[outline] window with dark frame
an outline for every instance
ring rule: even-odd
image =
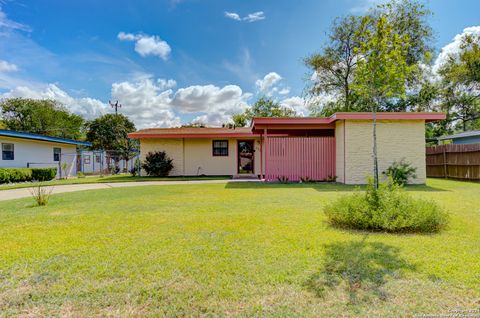
[[[2,143],[2,160],[14,160],[14,144],[12,143]]]
[[[213,140],[212,145],[212,152],[213,156],[228,156],[228,140]]]
[[[53,159],[55,162],[59,162],[60,161],[61,153],[61,148],[55,147],[53,149]]]

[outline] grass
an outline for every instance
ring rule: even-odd
[[[118,175],[113,175],[101,177],[102,176],[88,176],[79,178],[75,177],[67,179],[55,180],[42,182],[42,185],[50,185],[55,186],[59,185],[78,184],[101,183],[124,182],[158,181],[177,181],[200,180],[217,180],[230,179],[230,176],[190,176],[168,177],[133,176],[129,174],[120,174]],[[32,187],[36,184],[32,182],[24,182],[26,183],[6,184],[0,184],[0,191],[7,190]]]
[[[341,230],[329,226],[321,206],[353,188],[339,185],[319,184],[234,184],[182,185],[118,188],[53,195],[46,207],[34,207],[31,199],[0,202],[0,316],[146,317],[177,316],[219,316],[396,317],[426,314],[446,314],[453,310],[478,309],[480,296],[480,184],[429,179],[428,186],[408,188],[413,196],[433,199],[452,213],[449,229],[433,235],[373,233]]]

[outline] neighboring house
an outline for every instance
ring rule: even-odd
[[[472,130],[474,131],[469,131],[456,134],[447,136],[443,136],[436,139],[439,141],[442,141],[451,140],[453,144],[475,144],[480,143],[480,130]]]
[[[85,142],[55,137],[5,130],[0,130],[0,140],[2,153],[0,163],[0,168],[16,168],[55,167],[59,170],[65,162],[67,166],[68,175],[76,175],[77,146],[83,146],[87,147],[92,145],[88,142]]]
[[[135,157],[130,160],[126,161],[122,159],[115,163],[108,151],[98,150],[87,150],[83,149],[78,151],[77,164],[77,170],[83,172],[87,174],[98,174],[103,173],[107,174],[111,172],[108,169],[114,166],[118,166],[121,172],[129,172],[133,168],[135,163],[136,157]]]
[[[373,113],[336,113],[328,118],[254,118],[249,128],[154,128],[142,130],[129,134],[129,138],[139,139],[140,145],[141,161],[151,151],[165,151],[173,160],[174,168],[169,175],[224,175],[258,177],[270,181],[275,181],[283,176],[290,181],[296,181],[307,177],[314,180],[327,180],[335,177],[338,182],[350,184],[363,184],[373,172],[372,139]],[[445,119],[445,113],[377,113],[377,140],[379,169],[380,173],[395,161],[404,158],[417,168],[417,176],[411,183],[426,183],[425,162],[425,122]]]

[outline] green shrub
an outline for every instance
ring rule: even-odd
[[[77,173],[77,178],[85,178],[85,173],[84,173],[80,171],[78,172]]]
[[[412,164],[403,159],[398,162],[394,161],[384,172],[383,170],[382,174],[392,178],[395,183],[402,186],[408,183],[409,179],[416,177],[416,172],[417,168],[410,165]]]
[[[57,168],[32,168],[32,180],[41,181],[49,181],[55,178],[57,173]]]
[[[32,169],[28,168],[0,168],[0,183],[11,183],[20,182],[31,181],[32,179]]]
[[[358,192],[350,195],[346,195],[327,205],[324,210],[329,220],[333,225],[348,228],[365,230],[395,232],[437,232],[446,226],[448,222],[448,214],[434,202],[413,198],[409,195],[398,185],[391,181],[381,184],[376,192],[374,188],[373,183],[370,179],[366,193]]]
[[[173,168],[173,163],[172,165],[173,160],[168,157],[165,151],[157,151],[155,152],[149,152],[146,156],[145,161],[142,165],[142,167],[146,172],[150,176],[156,176],[163,177],[168,175]]]

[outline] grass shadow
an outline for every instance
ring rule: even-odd
[[[364,185],[349,185],[338,183],[329,183],[323,182],[313,183],[293,183],[265,182],[257,182],[228,182],[224,185],[226,189],[284,189],[282,188],[295,189],[304,188],[313,189],[320,192],[351,192],[357,190],[363,190],[367,187]],[[417,192],[436,192],[451,191],[443,189],[424,185],[409,185],[405,187],[406,191]]]
[[[229,182],[225,184],[225,189],[300,189],[304,188],[313,189],[320,192],[350,192],[355,190],[359,186],[341,184],[339,183],[324,183],[320,182],[316,183],[313,182],[309,183],[293,183],[265,182]]]
[[[373,299],[387,300],[388,296],[383,287],[389,279],[400,278],[403,271],[411,271],[415,270],[415,266],[408,263],[399,255],[399,249],[395,247],[378,242],[366,242],[367,236],[366,234],[361,241],[339,242],[325,245],[325,260],[323,266],[319,271],[312,274],[304,284],[307,289],[319,297],[324,297],[328,290],[339,292],[347,295],[348,302],[353,305],[367,302]]]

